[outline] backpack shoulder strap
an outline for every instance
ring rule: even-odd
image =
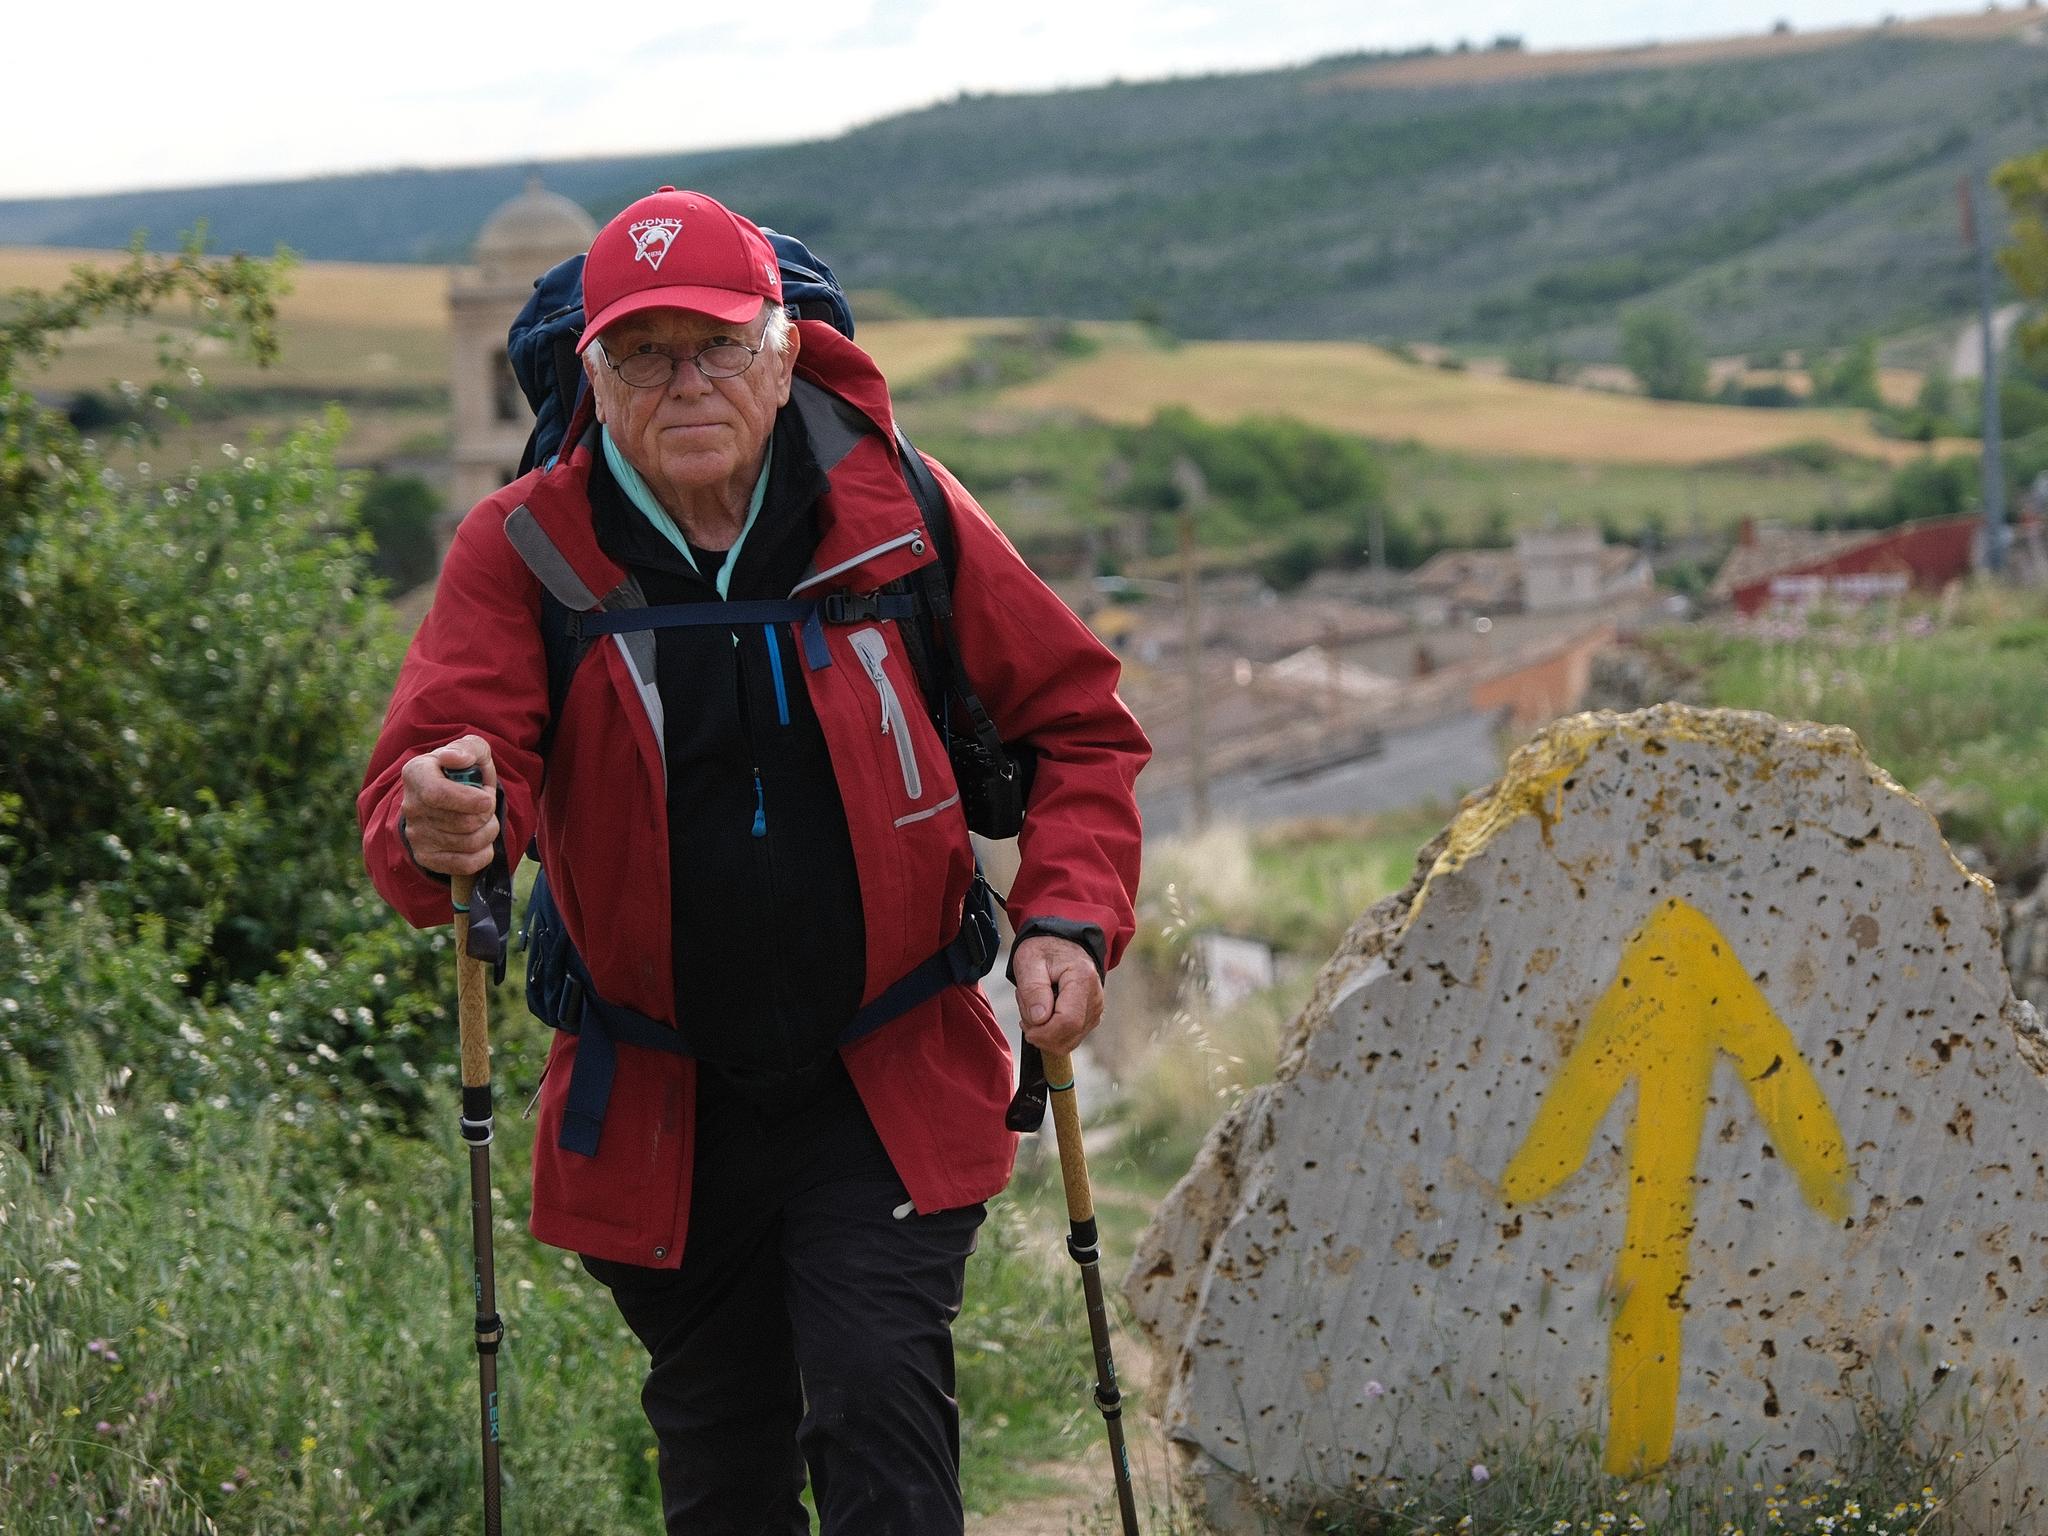
[[[523,504],[506,516],[505,536],[542,586],[539,620],[546,660],[549,708],[538,749],[544,770],[558,720],[576,671],[597,637],[583,625],[585,616],[597,611],[614,612],[646,606],[637,582],[630,577],[601,598],[592,591],[529,508]],[[628,638],[637,669],[650,678],[653,674],[653,636],[641,632]]]
[[[958,542],[950,505],[930,468],[899,425],[895,430],[906,479],[922,510],[939,558],[913,571],[907,579],[927,618],[909,655],[926,693],[928,705],[942,738],[950,743],[954,736],[951,706],[957,702],[965,716],[966,733],[991,763],[1022,762],[1018,749],[1006,747],[996,724],[976,693],[958,654],[950,583],[957,570]]]

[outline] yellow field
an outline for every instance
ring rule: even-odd
[[[906,385],[925,379],[964,359],[976,339],[1015,327],[1015,322],[977,318],[900,320],[857,323],[857,339],[893,384]]]
[[[1457,372],[1406,362],[1381,349],[1360,343],[1197,342],[1167,352],[1144,345],[1130,326],[1086,326],[1101,350],[998,397],[999,410],[1075,410],[1113,421],[1135,422],[1177,403],[1219,422],[1251,415],[1288,415],[1381,440],[1410,440],[1457,451],[1587,462],[1689,464],[1742,456],[1813,438],[1896,463],[1921,450],[1877,436],[1855,411],[1779,411],[1656,402],[1625,394],[1531,383],[1477,370]],[[196,363],[215,383],[356,394],[363,414],[366,394],[436,390],[446,385],[448,268],[308,262],[295,269],[281,309],[282,360],[266,374],[209,338],[198,338]],[[977,339],[1020,323],[996,319],[905,319],[862,324],[859,340],[899,387],[929,377],[965,357]],[[153,377],[157,333],[190,323],[176,314],[131,328],[104,325],[78,337],[36,382],[55,390],[102,387],[115,379]],[[53,286],[77,263],[113,264],[119,255],[0,247],[0,291]],[[379,439],[415,436],[440,424],[430,412],[382,423]],[[1887,378],[1888,394],[1904,393],[1905,383]]]
[[[448,270],[442,267],[304,262],[289,274],[291,291],[280,304],[281,361],[275,369],[262,371],[212,338],[197,338],[195,362],[215,383],[343,390],[437,387],[446,381]],[[117,378],[153,378],[157,335],[191,331],[191,315],[175,310],[129,328],[114,324],[95,327],[67,343],[66,351],[35,382],[53,389],[100,387]],[[119,253],[0,247],[0,295],[21,288],[48,289],[64,281],[73,265],[114,266],[126,258]]]
[[[1173,350],[1109,348],[998,397],[1001,406],[1020,411],[1075,411],[1126,424],[1147,419],[1162,407],[1180,405],[1218,423],[1255,415],[1288,415],[1337,430],[1389,441],[1409,440],[1460,452],[1588,462],[1689,465],[1760,453],[1798,441],[1822,440],[1857,453],[1898,463],[1924,451],[1919,446],[1878,437],[1857,411],[1829,409],[1773,410],[1671,402],[1408,363],[1375,346],[1333,342],[1190,343]]]
[[[295,267],[279,313],[283,354],[277,367],[264,373],[209,340],[200,340],[198,366],[222,384],[353,390],[438,388],[447,382],[449,268],[435,266],[314,262]],[[870,322],[859,327],[860,340],[894,382],[909,383],[941,370],[966,355],[976,337],[1011,326],[1011,322],[982,319],[919,319]],[[36,382],[54,390],[99,387],[116,378],[148,378],[159,331],[188,329],[189,317],[173,313],[130,329],[111,324],[81,335]],[[0,247],[0,296],[19,288],[48,289],[62,282],[77,263],[111,267],[125,258],[116,253]]]

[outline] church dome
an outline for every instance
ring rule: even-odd
[[[586,249],[596,234],[596,225],[582,208],[562,195],[546,190],[537,175],[529,177],[524,191],[492,212],[479,233],[473,248],[473,260],[482,267],[511,260],[514,265],[529,266],[535,257],[550,262]]]

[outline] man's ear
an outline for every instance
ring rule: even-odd
[[[586,349],[580,359],[591,394],[597,420],[603,424],[606,420],[606,405],[600,370],[602,366],[591,349]]]

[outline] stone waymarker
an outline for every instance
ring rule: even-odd
[[[1551,727],[1425,851],[1409,889],[1366,913],[1322,975],[1276,1076],[1218,1127],[1142,1242],[1126,1285],[1160,1358],[1168,1434],[1190,1451],[1221,1517],[1247,1488],[1269,1496],[1348,1486],[1386,1471],[1451,1466],[1544,1429],[1589,1428],[1616,1473],[1680,1467],[1718,1444],[1780,1471],[1826,1464],[1853,1439],[1859,1408],[1927,1396],[1926,1431],[1995,1466],[1972,1490],[1996,1530],[2038,1522],[2048,1448],[2048,1042],[2005,978],[1992,889],[1953,860],[1928,811],[1867,759],[1849,731],[1663,705],[1634,715],[1584,715]]]

